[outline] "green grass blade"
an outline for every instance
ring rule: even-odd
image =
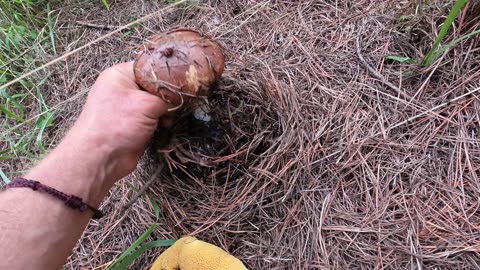
[[[151,203],[154,210],[155,216],[156,217],[156,221],[158,221],[160,217],[160,208],[159,206],[154,200],[147,197],[150,201],[150,203]]]
[[[42,141],[43,137],[44,130],[52,123],[54,114],[53,112],[48,112],[46,115],[42,116],[42,120],[38,122],[37,123],[37,127],[39,130],[39,131],[36,138],[36,143],[39,148],[42,152],[45,152],[46,150],[44,146]]]
[[[389,55],[385,57],[387,59],[403,63],[413,63],[415,62],[412,58],[408,57],[404,57],[391,55]]]
[[[7,160],[11,159],[16,157],[16,155],[12,154],[8,155],[4,155],[6,156],[0,155],[0,161]]]
[[[104,5],[108,12],[109,10],[110,12],[110,6],[108,2],[106,1],[108,0],[102,0],[102,1]]]
[[[18,110],[19,114],[19,115],[23,120],[25,115],[24,111],[24,107],[18,102],[14,99],[11,99],[7,100],[7,106],[10,103]]]
[[[6,89],[0,89],[0,97],[2,97],[6,99],[5,106],[5,108],[9,110],[9,104],[11,103],[18,111],[20,115],[18,116],[23,119],[24,117],[24,107],[15,99],[25,97],[31,95],[28,93],[23,93],[15,94],[11,96],[4,90]]]
[[[120,263],[115,266],[112,270],[124,270],[140,256],[147,250],[158,247],[168,247],[174,244],[177,241],[174,239],[169,239],[167,240],[163,240],[153,241],[146,244],[142,246],[138,249],[134,251],[131,255],[127,257]]]
[[[10,152],[11,150],[12,149],[8,149],[0,151],[0,155],[2,155]]]
[[[32,88],[36,86],[35,85],[32,81],[28,80],[21,80],[19,81],[21,85],[22,83],[22,86],[28,89],[28,88]],[[14,74],[16,77],[22,75],[20,74]]]
[[[15,94],[10,97],[13,99],[15,99],[28,96],[32,94],[29,93],[18,93],[20,94]]]
[[[458,0],[454,5],[448,15],[446,20],[443,25],[432,47],[426,56],[423,61],[423,66],[428,66],[432,63],[435,58],[437,49],[451,27],[454,21],[467,1],[468,0]]]
[[[49,35],[51,40],[52,46],[53,51],[55,55],[57,54],[54,35],[53,26],[52,13],[50,3],[47,3],[47,18],[49,31]]]
[[[434,58],[438,57],[440,55],[457,44],[458,43],[474,35],[480,34],[480,30],[477,30],[465,35],[464,35],[459,38],[452,41],[440,49],[435,52]]]
[[[38,157],[34,155],[34,154],[27,150],[25,148],[26,145],[21,145],[17,147],[14,149],[22,153],[35,160],[39,159],[38,158]]]
[[[146,238],[150,236],[155,228],[157,227],[157,223],[154,223],[125,251],[115,260],[113,264],[108,267],[107,270],[113,269],[118,264],[133,252],[140,244],[144,242]]]
[[[32,142],[34,134],[35,133],[31,132],[26,134],[25,134],[19,139],[15,142],[11,148],[14,153],[16,152],[20,152],[23,153],[29,157],[36,160],[38,158],[25,148],[26,147]]]
[[[9,178],[5,175],[2,169],[0,167],[0,177],[4,182],[4,183],[8,185],[10,182]]]
[[[147,249],[159,246],[169,246],[173,244],[176,240],[168,240],[154,241],[147,244],[137,249],[138,246],[143,243],[148,236],[150,236],[153,231],[158,225],[157,223],[154,223],[125,251],[106,269],[109,270],[125,269],[129,265],[137,258]],[[155,213],[156,221],[158,221],[160,217],[160,208],[158,204],[152,199],[147,196],[145,196],[151,203]],[[138,192],[138,189],[132,186],[131,187],[134,191]]]
[[[31,134],[26,133],[28,134],[23,134],[23,136],[18,139],[13,145],[15,146],[13,147],[17,147],[22,145],[26,145],[30,143],[32,139],[32,138]],[[13,130],[13,132],[19,135],[21,135],[21,132],[16,130]]]
[[[37,99],[39,103],[39,107],[40,111],[45,112],[43,111],[48,111],[48,107],[45,102],[40,86],[45,83],[50,75],[50,74],[44,77],[40,82],[35,85],[37,95],[36,96]]]
[[[26,120],[25,120],[19,116],[18,116],[12,112],[2,105],[0,105],[0,111],[3,112],[3,113],[11,118],[23,123],[27,123]]]

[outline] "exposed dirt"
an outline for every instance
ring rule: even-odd
[[[55,94],[55,100],[65,100],[88,88],[101,70],[116,63],[134,59],[134,48],[154,33],[179,26],[191,27],[215,37],[227,51],[225,71],[218,90],[210,99],[213,121],[206,126],[186,114],[172,132],[161,130],[135,173],[117,184],[102,207],[108,216],[91,224],[67,264],[67,269],[103,269],[132,243],[154,220],[152,206],[142,198],[123,214],[120,208],[134,195],[130,185],[138,186],[148,180],[158,166],[159,156],[169,165],[146,193],[162,207],[162,217],[152,239],[174,238],[189,234],[223,247],[242,260],[251,269],[480,269],[480,148],[479,139],[480,103],[476,92],[451,102],[450,100],[480,87],[479,38],[474,37],[460,43],[427,68],[419,65],[385,61],[385,55],[405,55],[419,59],[426,54],[450,7],[443,1],[431,1],[429,5],[417,9],[408,1],[229,1],[204,1],[189,8],[172,8],[128,31],[91,46],[51,69],[53,73],[45,90]],[[166,6],[162,1],[116,0],[108,13],[99,1],[71,1],[65,1],[56,29],[59,53],[65,53],[118,27]],[[479,28],[479,14],[469,11],[479,6],[473,1],[447,37],[446,42]],[[63,127],[73,120],[81,107],[81,98],[65,103]],[[131,269],[145,269],[162,250],[158,249],[149,252],[135,262]],[[51,139],[63,135],[64,129],[49,130]],[[157,142],[169,134],[170,142]]]

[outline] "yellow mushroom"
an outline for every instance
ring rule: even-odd
[[[179,255],[182,248],[185,244],[196,240],[196,238],[187,236],[182,238],[178,240],[170,247],[161,254],[156,260],[150,270],[177,270],[179,266],[178,262],[179,260]]]
[[[216,246],[197,239],[196,238],[187,236],[180,239],[173,245],[159,256],[153,265],[150,270],[248,270],[241,261],[220,248]]]

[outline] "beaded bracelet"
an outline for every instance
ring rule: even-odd
[[[64,202],[65,205],[73,209],[77,209],[81,212],[84,212],[90,209],[94,214],[92,218],[95,219],[99,219],[104,216],[101,211],[83,202],[81,198],[73,195],[68,195],[51,187],[44,185],[37,181],[30,180],[23,178],[16,178],[7,185],[7,188],[30,188],[35,191],[38,191],[46,193]]]

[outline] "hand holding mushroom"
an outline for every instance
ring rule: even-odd
[[[214,41],[201,35],[196,31],[188,29],[175,29],[152,37],[143,46],[137,55],[134,67],[134,73],[138,85],[150,93],[159,97],[172,107],[166,117],[174,119],[177,110],[181,108],[188,110],[202,99],[206,99],[216,85],[224,69],[224,57],[221,47]],[[247,270],[241,261],[214,245],[198,240],[193,237],[185,237],[180,239],[172,246],[159,256],[150,270]]]
[[[177,110],[181,108],[188,110],[190,106],[203,99],[206,99],[216,84],[224,70],[224,56],[221,47],[213,40],[202,36],[196,31],[188,29],[175,29],[170,31],[153,36],[144,44],[137,55],[134,68],[136,80],[140,87],[154,95],[158,96],[171,106],[170,113],[166,116],[174,118]]]

